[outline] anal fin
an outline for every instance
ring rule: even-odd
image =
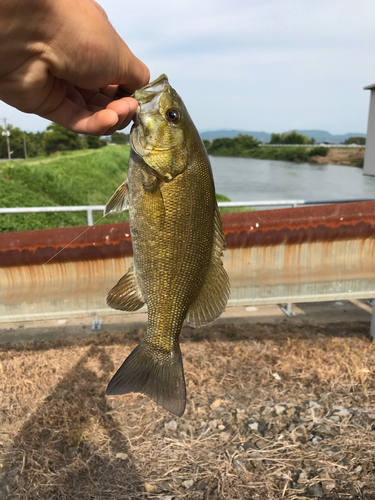
[[[132,264],[126,273],[110,291],[107,297],[107,304],[112,308],[124,311],[135,311],[142,307],[145,303],[145,301],[138,283],[138,281],[135,273],[134,264]]]
[[[103,214],[104,217],[110,213],[114,214],[118,214],[122,212],[126,209],[127,205],[128,195],[128,186],[127,180],[119,186],[106,205]]]

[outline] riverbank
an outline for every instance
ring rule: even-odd
[[[240,152],[229,148],[222,148],[212,152],[208,145],[207,151],[211,156],[222,156],[248,158],[283,161],[298,163],[325,164],[351,166],[362,168],[363,166],[365,147],[334,147],[314,146],[310,147],[302,146],[260,146]]]
[[[348,166],[353,166],[363,168],[364,157],[365,153],[365,147],[332,147],[328,149],[328,154],[324,157],[314,156],[314,162],[320,164],[330,164]]]

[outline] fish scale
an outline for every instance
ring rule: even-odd
[[[182,415],[186,404],[186,392],[179,338],[184,319],[193,326],[208,324],[217,318],[225,307],[229,294],[229,281],[221,260],[225,242],[216,200],[212,171],[204,145],[180,97],[170,86],[167,78],[163,75],[134,95],[139,104],[131,134],[131,149],[127,180],[120,186],[106,206],[105,214],[121,212],[129,199],[129,219],[134,255],[134,265],[108,294],[107,303],[112,307],[122,310],[134,310],[146,303],[148,308],[148,325],[144,338],[115,374],[107,388],[107,394],[125,394],[131,392],[142,392],[175,414]]]

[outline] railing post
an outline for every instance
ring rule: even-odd
[[[91,209],[87,209],[87,222],[89,226],[92,225],[93,225],[93,213]]]
[[[375,298],[372,302],[372,313],[370,330],[370,334],[373,340],[375,340]]]
[[[101,330],[102,322],[102,320],[95,314],[92,325],[92,328],[91,326],[92,331]]]
[[[280,307],[283,312],[289,317],[293,317],[297,315],[296,314],[293,310],[292,307],[292,303],[287,303],[286,306],[282,307]]]

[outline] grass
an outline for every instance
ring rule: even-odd
[[[126,179],[130,146],[112,146],[96,150],[82,150],[71,152],[61,152],[48,157],[44,157],[0,163],[0,207],[27,207],[93,205],[105,205],[116,189]],[[87,217],[86,212],[62,212],[58,213],[10,214],[0,214],[0,232],[5,232],[87,225]],[[98,223],[102,224],[128,221],[128,211],[118,215],[109,215]],[[242,211],[236,207],[235,209],[221,209],[222,213]],[[102,212],[93,212],[94,222],[101,217]],[[218,195],[220,201],[231,201],[226,196]]]
[[[74,152],[56,154],[51,157],[0,163],[0,190],[2,194],[0,201],[0,207],[56,206],[105,204],[120,184],[125,181],[130,148],[126,146],[115,146],[94,150],[82,150]],[[87,224],[86,212],[76,213],[61,213],[13,214],[2,215],[0,219],[0,232],[73,226],[83,226]],[[126,220],[126,213],[119,216],[111,216],[104,220],[107,224]]]
[[[222,214],[229,213],[235,213],[242,212],[258,210],[255,208],[246,206],[244,207],[220,207],[218,211]],[[229,202],[231,201],[227,196],[220,194],[216,194],[216,198],[218,202]]]
[[[326,499],[373,499],[375,494],[374,375],[375,347],[367,337],[369,323],[298,324],[289,322],[279,324],[216,325],[195,329],[185,328],[181,336],[188,395],[187,410],[181,419],[176,418],[139,393],[106,398],[104,390],[111,376],[143,336],[143,331],[127,331],[96,334],[86,338],[3,347],[0,351],[0,390],[2,394],[0,440],[1,483],[0,495],[21,500],[115,500],[156,499],[164,496],[193,500],[249,499],[256,500],[302,499],[312,497],[311,488],[318,485]],[[274,405],[283,405],[289,410],[277,415]],[[250,429],[249,422],[261,422],[263,429]],[[343,408],[347,409],[347,415],[333,418]],[[308,401],[319,401],[319,408],[312,408]],[[318,444],[312,442],[313,436],[323,436]],[[194,484],[188,488],[182,484],[191,479]]]

